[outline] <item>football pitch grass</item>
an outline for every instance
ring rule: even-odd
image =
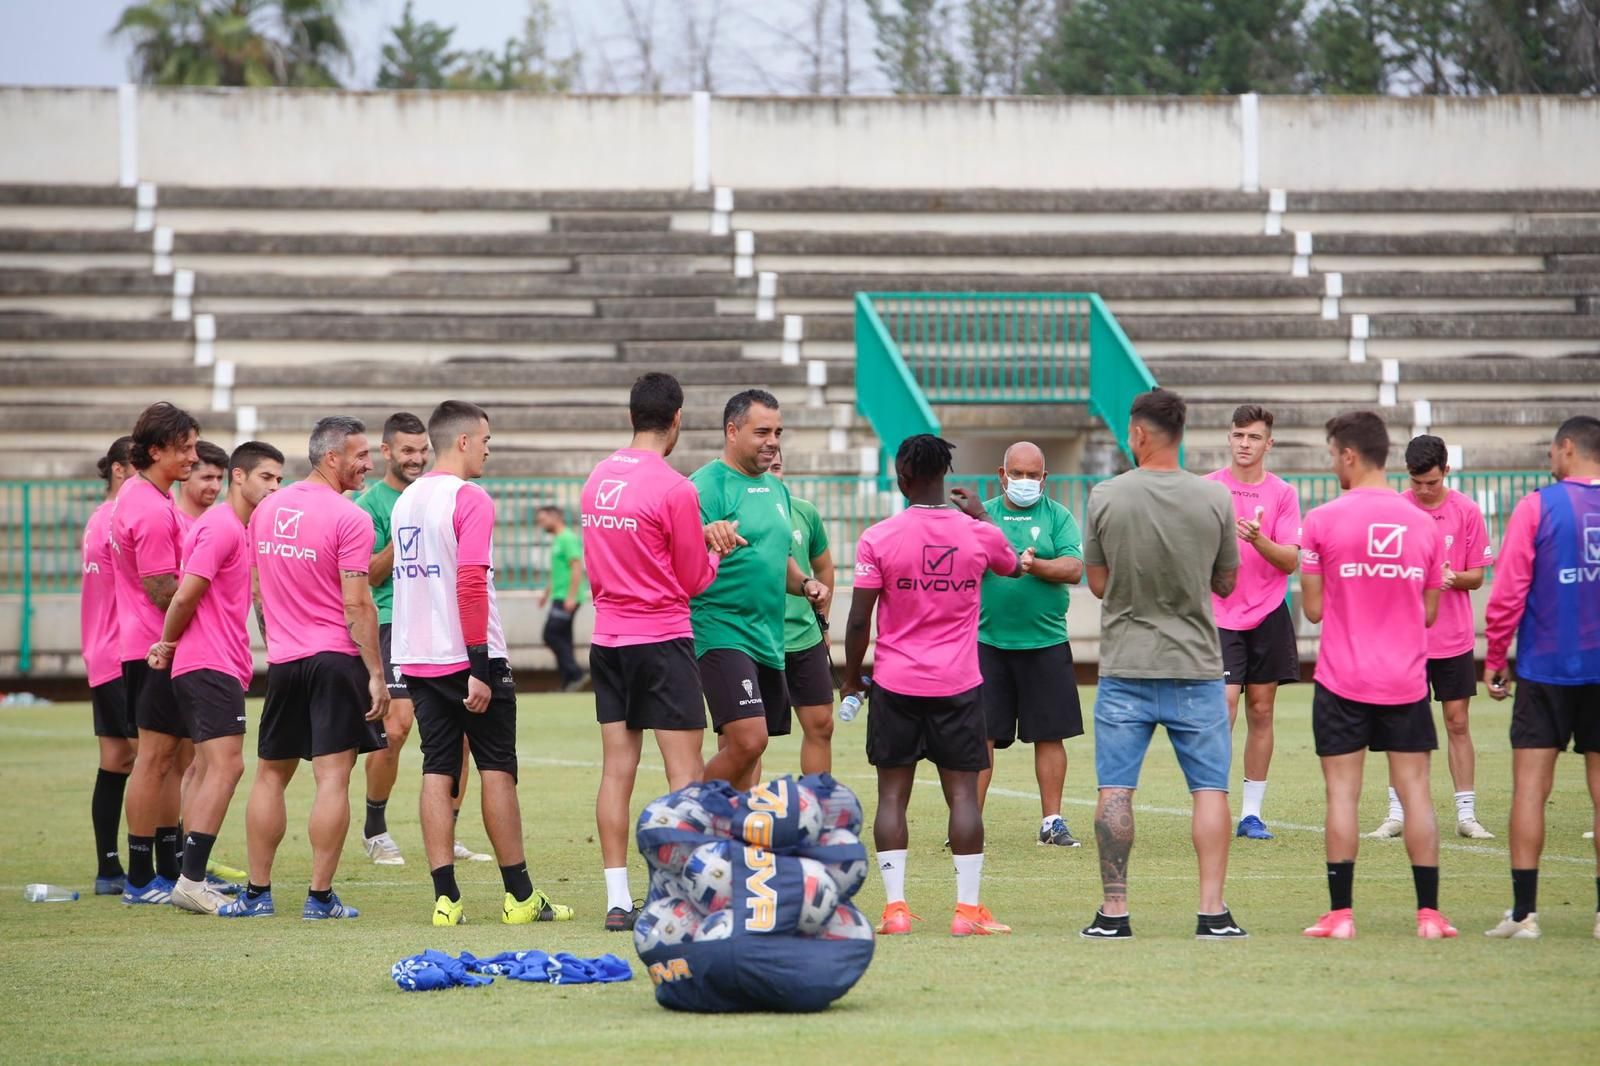
[[[373,867],[360,849],[361,775],[352,782],[353,824],[335,887],[363,913],[355,922],[304,923],[298,917],[310,862],[304,833],[312,775],[303,767],[289,796],[289,829],[274,876],[278,918],[233,922],[87,896],[73,904],[26,904],[20,888],[35,880],[92,890],[93,848],[87,811],[96,758],[87,704],[0,711],[0,786],[8,807],[0,840],[0,1061],[446,1062],[522,1053],[561,1063],[708,1058],[733,1061],[934,1062],[1592,1062],[1600,1043],[1600,943],[1592,938],[1596,885],[1580,759],[1563,755],[1551,804],[1541,896],[1542,941],[1492,942],[1481,936],[1509,903],[1505,829],[1510,784],[1506,705],[1474,701],[1480,818],[1500,839],[1480,843],[1444,837],[1441,907],[1462,931],[1453,943],[1416,940],[1410,870],[1400,841],[1363,841],[1356,879],[1357,941],[1311,942],[1298,934],[1327,908],[1321,834],[1322,785],[1309,735],[1309,685],[1283,692],[1266,814],[1276,841],[1234,841],[1226,899],[1251,938],[1231,943],[1194,941],[1195,880],[1182,779],[1159,732],[1142,778],[1130,875],[1135,940],[1087,943],[1076,932],[1093,914],[1099,886],[1092,822],[1092,736],[1070,741],[1066,817],[1086,846],[1069,850],[1035,846],[1038,812],[1028,748],[1002,753],[988,811],[984,899],[1014,935],[956,940],[947,935],[954,889],[951,859],[941,849],[945,812],[931,767],[919,773],[911,814],[908,902],[925,919],[910,937],[880,938],[871,968],[853,991],[823,1015],[693,1017],[659,1009],[628,937],[601,931],[604,897],[591,813],[600,751],[589,696],[523,696],[519,709],[524,829],[534,882],[579,911],[573,923],[506,927],[497,922],[501,888],[492,863],[460,864],[468,926],[435,931],[416,813],[420,750],[410,742],[388,816],[409,865]],[[624,956],[637,976],[625,985],[557,987],[499,979],[489,988],[403,994],[388,976],[395,959],[429,948],[482,955],[522,948]],[[864,718],[836,728],[835,773],[874,809],[873,775],[863,756]],[[243,806],[253,771],[251,760],[216,849],[219,858],[244,865]],[[1385,812],[1382,756],[1369,756],[1361,824],[1369,829]],[[1442,752],[1434,757],[1433,790],[1442,828],[1453,829],[1450,783]],[[659,761],[648,740],[634,811],[662,790]],[[775,741],[767,772],[798,771],[798,739]],[[459,835],[487,850],[473,784]],[[856,901],[875,920],[884,898],[874,874]],[[636,892],[646,885],[642,859],[630,859]],[[253,748],[259,702],[252,702],[247,752]]]

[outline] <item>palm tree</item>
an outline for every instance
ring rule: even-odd
[[[349,64],[349,46],[339,22],[341,0],[146,0],[126,6],[111,34],[132,41],[134,74],[141,83],[160,85],[259,86],[279,85],[337,87],[336,69]]]

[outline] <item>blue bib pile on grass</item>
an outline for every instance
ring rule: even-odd
[[[850,901],[866,877],[867,853],[859,838],[863,812],[854,794],[827,774],[778,778],[742,793],[721,782],[690,786],[648,804],[637,823],[637,842],[651,869],[651,893],[635,927],[635,945],[652,978],[658,1003],[671,1009],[700,1012],[820,1011],[851,989],[868,967],[873,953],[873,928]]]

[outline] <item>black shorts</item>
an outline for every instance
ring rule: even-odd
[[[401,670],[392,664],[391,623],[381,623],[379,627],[379,647],[383,671],[391,699],[409,700],[411,698],[401,675]]]
[[[189,736],[194,742],[199,743],[227,736],[242,736],[246,731],[245,700],[244,691],[235,677],[219,671],[203,669],[180,675],[172,680],[175,699]]]
[[[900,695],[875,685],[871,688],[866,735],[866,749],[869,762],[876,767],[898,767],[912,765],[925,758],[944,770],[980,772],[990,766],[980,686],[955,695],[933,697]]]
[[[468,739],[473,760],[479,771],[502,771],[517,779],[515,682],[507,660],[495,659],[491,660],[492,678],[490,704],[482,714],[466,709],[469,674],[467,668],[438,678],[406,675],[405,682],[414,702],[416,724],[421,734],[423,773],[447,776],[459,781],[462,768],[462,736]]]
[[[365,753],[388,747],[383,721],[367,722],[364,718],[371,705],[367,669],[359,655],[322,651],[306,658],[268,665],[266,695],[258,733],[258,757],[266,760],[308,759],[346,751]]]
[[[786,653],[785,679],[791,706],[795,708],[817,706],[833,706],[835,694],[828,641],[824,637],[809,649]]]
[[[611,648],[591,644],[589,658],[598,723],[624,722],[629,730],[704,730],[705,709],[692,638],[685,637],[661,642]]]
[[[1287,603],[1282,603],[1251,630],[1218,629],[1226,683],[1235,686],[1292,683],[1301,680],[1295,629]]]
[[[102,737],[132,739],[137,737],[138,731],[130,702],[127,696],[128,689],[123,679],[119,677],[91,688],[94,736]]]
[[[1576,753],[1600,752],[1600,685],[1563,686],[1519,679],[1516,686],[1510,729],[1511,748],[1566,750],[1570,742]]]
[[[1038,649],[1002,649],[978,643],[980,669],[983,679],[981,699],[986,719],[987,736],[997,749],[1008,748],[1017,738],[1026,743],[1069,739],[1085,733],[1070,644],[1066,642]]]
[[[122,663],[123,683],[137,728],[180,738],[187,739],[188,734],[177,708],[172,688],[170,670],[155,671],[143,660],[129,660]]]
[[[759,664],[744,652],[733,649],[711,649],[698,658],[698,669],[704,694],[715,732],[720,734],[728,723],[754,717],[765,716],[769,736],[783,736],[791,733],[791,709],[783,670]]]
[[[1427,670],[1430,687],[1434,700],[1441,703],[1472,698],[1477,692],[1477,673],[1474,651],[1468,650],[1459,655],[1447,658],[1427,659]]]
[[[1424,698],[1412,704],[1380,705],[1345,699],[1318,683],[1315,687],[1312,709],[1312,723],[1316,754],[1320,757],[1344,755],[1366,749],[1377,752],[1433,752],[1439,746],[1430,702]]]

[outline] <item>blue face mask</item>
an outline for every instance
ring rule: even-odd
[[[1037,503],[1042,494],[1042,482],[1029,479],[1009,479],[1005,491],[1007,498],[1015,505],[1022,508],[1028,508]]]

